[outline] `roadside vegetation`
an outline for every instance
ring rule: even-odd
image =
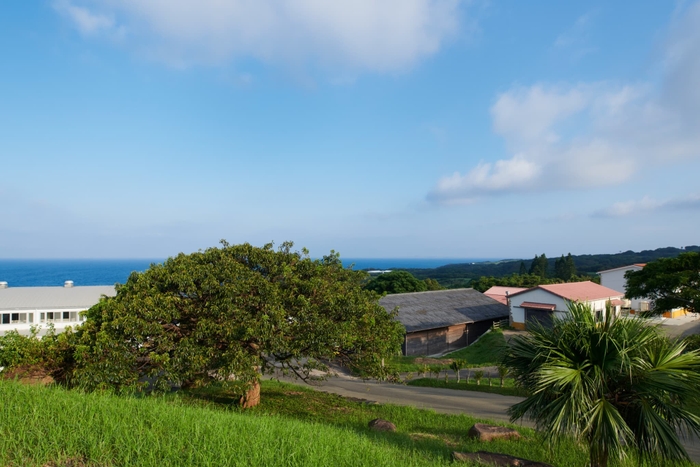
[[[451,379],[446,382],[444,379],[422,378],[407,381],[406,385],[421,387],[430,387],[450,389],[466,391],[472,391],[513,396],[525,397],[529,394],[523,389],[516,387],[512,378],[505,379],[503,388],[500,385],[500,380],[496,377],[492,379],[492,385],[488,385],[488,379],[483,378],[478,385],[472,375],[468,384],[465,379],[458,383],[455,379]]]

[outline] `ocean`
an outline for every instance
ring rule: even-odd
[[[35,286],[62,286],[66,280],[72,280],[76,286],[85,285],[112,285],[116,283],[124,283],[133,271],[144,271],[153,263],[159,263],[164,259],[89,259],[73,260],[65,259],[57,260],[35,259],[0,259],[0,281],[6,281],[10,287]],[[384,258],[341,258],[346,267],[353,265],[354,270],[369,269],[379,269],[384,270],[402,268],[433,268],[448,264],[483,262],[497,260],[492,258],[402,258],[398,259]]]

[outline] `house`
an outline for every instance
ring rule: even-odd
[[[41,330],[45,332],[48,325],[53,324],[57,332],[61,332],[68,326],[74,326],[83,322],[84,318],[81,313],[97,303],[102,296],[116,296],[115,286],[74,286],[72,281],[66,281],[63,287],[59,286],[47,287],[9,287],[7,282],[0,282],[0,335],[4,335],[8,330],[16,330],[22,334],[29,334],[31,326],[40,326]]]
[[[638,271],[643,269],[646,265],[644,262],[631,265],[625,266],[597,272],[601,279],[601,285],[626,293],[627,285],[627,280],[624,274],[629,271]],[[649,310],[651,306],[651,300],[648,298],[633,298],[635,299],[625,300],[624,308],[627,308],[633,314]],[[685,315],[687,311],[681,307],[667,312],[663,313],[663,317],[669,318],[673,318]]]
[[[485,295],[494,299],[505,305],[509,305],[507,303],[509,295],[526,290],[528,288],[517,287],[493,286],[483,293]]]
[[[388,312],[398,308],[397,320],[405,327],[406,332],[402,349],[404,355],[434,355],[466,347],[491,328],[494,322],[507,319],[509,312],[508,307],[489,297],[471,288],[396,294],[384,296],[379,302]]]
[[[567,304],[573,302],[581,302],[589,304],[594,311],[604,311],[608,302],[612,304],[616,313],[619,313],[622,302],[623,293],[594,283],[590,281],[583,282],[542,285],[509,295],[511,324],[514,328],[524,330],[528,322],[537,321],[546,326],[551,323],[553,316],[564,317],[568,311]]]

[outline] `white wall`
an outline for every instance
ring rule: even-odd
[[[69,309],[53,309],[29,310],[25,309],[7,310],[0,311],[0,335],[4,335],[8,331],[15,330],[24,335],[28,335],[32,326],[41,326],[40,335],[44,335],[49,323],[53,324],[56,332],[60,332],[64,331],[66,327],[71,326],[75,327],[85,321],[81,314],[86,309],[82,308],[71,308]],[[9,318],[11,322],[6,324],[2,323]],[[11,318],[21,318],[19,323]]]
[[[608,271],[604,271],[599,274],[601,278],[601,285],[621,292],[622,294],[626,293],[626,286],[627,282],[624,275],[627,271],[638,271],[642,269],[642,267],[633,265]],[[648,301],[648,299],[643,298],[631,299],[631,308],[637,311],[640,311],[640,301]]]
[[[565,317],[568,312],[567,304],[568,300],[553,294],[543,289],[536,288],[510,297],[510,306],[513,322],[518,323],[525,323],[525,309],[520,306],[524,302],[531,302],[551,304],[555,305],[554,315],[560,318]],[[594,311],[604,311],[608,300],[606,299],[597,300],[588,302]],[[614,308],[616,313],[620,312],[619,306]],[[610,297],[614,299],[618,297]]]

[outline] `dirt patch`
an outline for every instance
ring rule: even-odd
[[[300,391],[288,391],[283,394],[287,395],[296,396],[300,395],[304,395],[304,392]]]
[[[43,465],[42,467],[86,467],[89,465],[85,458],[81,457],[73,457],[75,458],[70,458],[59,461],[51,461]]]
[[[39,365],[25,366],[27,365],[10,368],[0,373],[0,378],[8,380],[16,380],[23,384],[38,385],[46,385],[54,383],[54,378],[50,376],[49,371]]]

